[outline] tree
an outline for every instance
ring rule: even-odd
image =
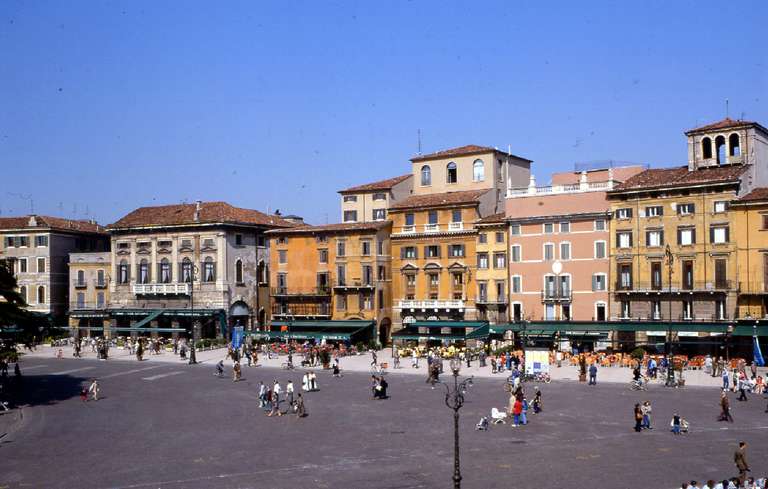
[[[35,335],[40,334],[41,328],[47,327],[47,320],[26,310],[26,305],[24,298],[17,292],[18,285],[9,262],[5,260],[0,260],[0,358],[8,358],[15,359],[17,355],[15,345],[19,342],[30,342]]]

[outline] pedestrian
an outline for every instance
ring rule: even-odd
[[[289,406],[293,406],[294,404],[294,386],[291,380],[290,379],[287,383],[286,388],[286,395],[288,398],[289,402]]]
[[[399,350],[397,346],[393,346],[392,352],[393,362],[393,368],[395,369],[399,369],[400,367],[400,355]]]
[[[260,381],[259,384],[258,399],[259,397],[259,407],[263,409],[266,405],[266,394],[267,392],[266,387],[263,382],[264,381]]]
[[[534,414],[538,414],[542,412],[542,396],[541,391],[537,388],[536,387],[536,392],[533,401],[533,408]]]
[[[721,394],[720,404],[721,408],[721,414],[717,421],[726,421],[733,422],[732,416],[730,412],[730,405],[729,400],[727,396],[727,389],[724,389]]]
[[[14,367],[14,375],[17,379],[21,377],[22,375],[19,363],[20,362],[16,361]]]
[[[468,349],[465,353],[466,365],[467,369],[471,367],[470,360],[471,362],[471,354],[469,350]]]
[[[88,398],[88,389],[85,385],[81,386],[80,395],[80,397],[83,402],[87,402]]]
[[[520,420],[522,425],[527,425],[527,413],[529,408],[529,404],[526,398],[523,398],[522,403],[522,411],[520,416]]]
[[[736,465],[739,472],[738,480],[740,485],[744,485],[743,484],[750,469],[747,461],[746,454],[747,442],[741,441],[739,445],[734,454],[734,462]]]
[[[739,401],[747,401],[748,399],[746,395],[746,384],[747,380],[744,372],[739,374],[738,384],[739,396],[737,399]]]
[[[751,379],[754,380],[755,380],[757,376],[757,366],[754,361],[750,363]]]
[[[589,370],[589,380],[588,385],[596,385],[597,367],[597,362],[595,361],[590,365]]]
[[[635,425],[634,430],[639,433],[642,429],[642,421],[643,417],[641,409],[639,403],[636,403],[634,409],[634,415]]]
[[[676,412],[675,412],[673,416],[672,420],[670,424],[672,433],[678,436],[681,432],[681,424],[682,424],[680,415]]]
[[[275,379],[273,384],[272,393],[272,409],[268,415],[268,416],[272,416],[275,414],[282,417],[282,413],[279,408],[280,401],[281,387],[278,381]]]
[[[415,368],[419,368],[419,353],[417,348],[414,348],[412,352],[412,367]]]
[[[94,401],[98,401],[99,394],[100,392],[100,388],[98,383],[96,379],[93,379],[88,389],[88,393],[90,394]]]
[[[371,378],[371,385],[372,399],[375,399],[377,396],[377,389],[379,384],[378,379],[376,375],[372,375]]]
[[[310,372],[309,376],[310,386],[310,391],[314,392],[319,390],[316,374],[315,372]]]
[[[484,368],[482,367],[486,367],[486,359],[487,355],[484,349],[481,349],[480,353],[479,354],[479,367]]]
[[[377,357],[377,352],[373,349],[371,349],[371,352],[372,360],[370,365],[372,366],[376,366],[378,364]]]
[[[299,393],[297,399],[295,410],[297,417],[298,418],[302,418],[307,416],[304,400],[302,393]]]
[[[512,413],[513,417],[513,422],[512,427],[516,427],[520,424],[521,420],[521,416],[523,412],[523,402],[518,398],[516,396],[513,405]]]
[[[497,361],[494,355],[491,358],[491,372],[492,374],[496,374],[498,370],[497,367]]]
[[[652,409],[650,401],[646,401],[641,405],[641,410],[643,414],[643,421],[642,426],[646,429],[652,429],[651,422],[651,415]]]
[[[724,368],[723,367],[722,374],[722,388],[726,391],[729,387],[729,383],[728,370]]]
[[[310,391],[310,386],[309,373],[307,372],[306,371],[302,378],[302,390],[306,391]]]
[[[239,362],[235,360],[233,367],[233,382],[238,382],[241,378],[241,367]]]

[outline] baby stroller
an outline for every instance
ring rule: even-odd
[[[500,411],[496,408],[494,407],[491,411],[491,417],[493,420],[493,424],[504,424],[506,423],[507,413]]]
[[[480,420],[476,425],[475,429],[479,431],[487,431],[489,427],[489,422],[488,417],[483,416]]]

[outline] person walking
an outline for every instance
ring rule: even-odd
[[[287,383],[286,388],[286,395],[288,399],[289,403],[289,406],[293,407],[294,403],[294,386],[291,380],[290,379]]]
[[[233,382],[238,382],[241,378],[241,367],[239,361],[235,361],[233,367]]]
[[[739,394],[738,401],[747,401],[748,399],[746,395],[746,381],[747,383],[746,375],[740,372],[737,387],[738,385]]]
[[[724,389],[721,395],[720,403],[721,409],[721,414],[717,421],[724,421],[733,422],[732,414],[731,416],[730,411],[730,405],[729,400],[727,396],[727,390]]]
[[[393,346],[392,350],[393,366],[394,369],[399,369],[400,367],[400,354],[399,350],[397,346]]]
[[[595,361],[590,365],[589,370],[589,380],[588,385],[596,385],[597,369],[597,362]]]
[[[641,409],[643,416],[642,427],[646,429],[652,429],[651,422],[651,415],[652,409],[650,401],[646,401],[642,404]]]
[[[278,381],[274,380],[272,391],[272,411],[267,416],[271,416],[275,414],[278,416],[282,416],[282,412],[281,412],[279,407],[280,401],[280,395],[282,391],[281,387]]]
[[[675,414],[674,412],[673,418],[671,422],[671,430],[673,434],[677,435],[681,434],[681,419],[680,415],[676,412]]]
[[[636,403],[634,409],[634,417],[635,423],[634,430],[639,433],[642,429],[642,424],[643,416],[641,408],[639,403]]]
[[[533,410],[534,414],[538,414],[542,412],[542,396],[541,391],[537,388],[534,396],[533,403]]]
[[[377,352],[373,349],[371,349],[371,353],[372,359],[370,366],[375,366],[378,364],[377,357]]]
[[[263,409],[266,405],[266,394],[267,392],[266,387],[263,382],[264,381],[260,381],[259,384],[258,396],[259,402],[259,407]]]
[[[88,392],[94,401],[98,401],[99,394],[100,392],[100,388],[98,383],[96,379],[93,379],[93,380],[88,389]]]
[[[302,418],[307,416],[304,399],[301,392],[298,395],[295,408],[297,419]]]
[[[722,386],[723,390],[725,390],[729,389],[729,380],[728,371],[725,367],[722,370]]]
[[[512,412],[513,418],[513,422],[512,427],[516,427],[520,425],[521,421],[521,417],[523,410],[523,405],[522,400],[515,396],[514,400]]]
[[[741,441],[739,445],[734,454],[734,462],[739,472],[738,478],[740,486],[743,485],[745,480],[750,469],[747,461],[746,454],[747,442]]]

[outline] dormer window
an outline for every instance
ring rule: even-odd
[[[456,163],[452,162],[447,165],[446,182],[449,184],[457,183],[457,168]]]

